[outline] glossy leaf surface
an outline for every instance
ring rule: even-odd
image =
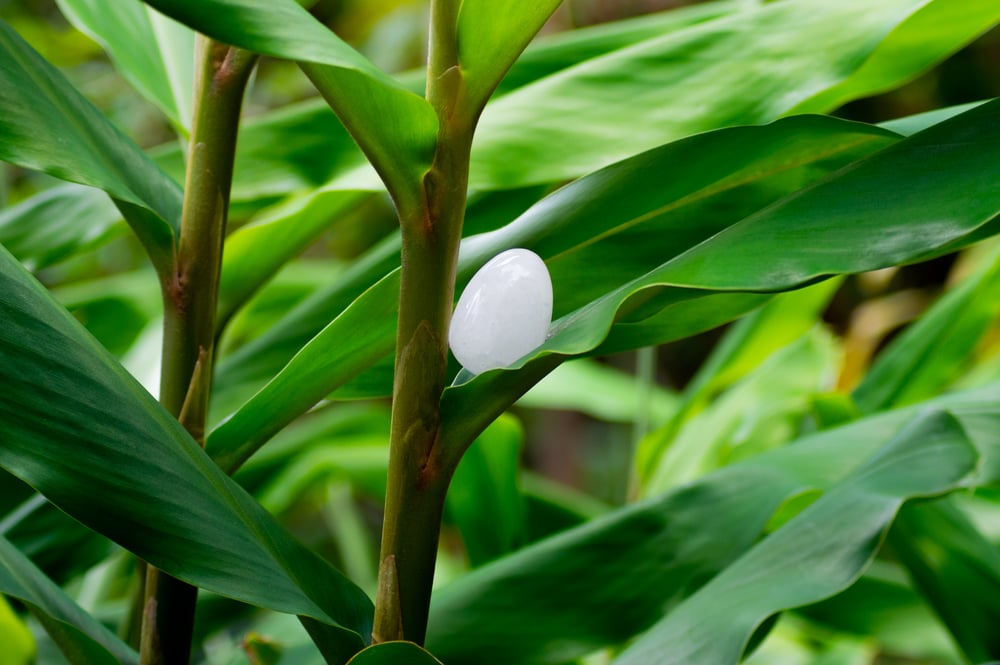
[[[980,456],[956,419],[948,414],[934,414],[915,420],[871,459],[782,527],[726,568],[616,658],[615,663],[688,663],[697,658],[699,663],[724,665],[737,662],[756,628],[776,612],[822,600],[851,585],[871,562],[902,504],[909,499],[936,495],[958,488],[969,479]],[[817,528],[828,532],[829,538],[817,537]]]
[[[558,190],[504,228],[464,240],[459,269],[460,287],[485,260],[510,247],[527,247],[547,259],[553,282],[557,316],[580,306],[579,320],[603,326],[596,313],[602,310],[605,294],[747,215],[828,171],[893,141],[892,135],[865,126],[805,116],[758,128],[737,128],[699,136],[637,156]],[[366,292],[298,354],[304,366],[330,362],[342,345],[331,331],[333,326],[349,326],[359,344],[370,344],[369,367],[378,348],[392,348],[394,323],[399,274],[394,273]],[[349,372],[316,374],[317,382],[300,382],[288,366],[250,406],[244,408],[222,427],[247,433],[259,431],[262,421],[279,428],[358,373],[353,358]],[[672,316],[673,327],[641,340],[640,345],[686,336],[718,325],[759,305],[765,296],[726,296],[730,301],[707,304],[697,315]],[[220,364],[218,387],[225,392],[246,361]],[[367,394],[388,395],[391,377],[379,372],[373,387],[364,385]],[[598,273],[580,271],[603,252],[606,269]],[[715,160],[713,154],[741,154],[739,162]],[[726,214],[707,215],[712,210],[726,210]]]
[[[897,82],[913,76],[994,24],[1000,16],[1000,6],[975,0],[889,0],[877,3],[855,0],[832,3],[793,0],[784,2],[748,3],[718,18],[652,38],[567,68],[496,100],[483,114],[473,155],[472,186],[489,184],[511,186],[571,179],[657,145],[699,132],[732,125],[767,122],[794,111],[828,111],[845,101],[884,89],[887,79]],[[887,53],[868,69],[872,75],[856,75],[878,48]],[[936,31],[927,44],[927,24],[942,25],[947,20],[949,29]],[[920,8],[920,21],[906,20]],[[837,92],[826,99],[820,97],[833,88]]]
[[[427,102],[402,86],[341,40],[293,0],[148,0],[148,4],[198,31],[224,42],[266,55],[298,61],[348,129],[395,195],[412,201],[420,194],[416,189],[430,163],[436,139],[437,119]],[[375,116],[380,122],[370,122]]]
[[[465,77],[468,94],[474,106],[478,107],[484,104],[492,91],[524,48],[562,0],[540,0],[526,4],[515,0],[468,0],[462,2],[458,20],[457,38],[459,49],[459,61]]]
[[[371,624],[371,603],[364,594],[329,565],[289,536],[272,518],[210,460],[173,417],[161,408],[5,251],[0,257],[0,311],[6,323],[0,331],[0,435],[5,442],[0,451],[0,465],[30,484],[66,512],[174,576],[220,594],[281,611],[312,617],[313,632],[345,658],[361,647]]]
[[[842,482],[841,494],[873,499],[866,478],[904,490],[941,472],[954,473],[962,480],[976,457],[964,437],[947,435],[944,459],[939,459],[932,441],[916,435],[897,441],[893,455],[878,457],[880,449],[904,427],[930,408],[945,408],[957,414],[966,428],[983,409],[990,412],[974,437],[977,447],[988,440],[988,425],[996,420],[997,386],[935,400],[913,408],[893,411],[807,437],[790,446],[745,460],[656,498],[620,509],[572,530],[537,543],[486,566],[439,590],[434,597],[427,647],[447,663],[561,663],[610,644],[618,644],[652,625],[664,612],[742,556],[760,536],[774,513],[786,501],[809,490],[826,490]],[[914,460],[935,460],[930,466],[887,465],[880,463],[915,452]],[[738,611],[741,605],[717,600],[711,611]],[[811,522],[813,542],[825,542],[817,534],[833,524]],[[997,450],[984,444],[980,451],[995,458]],[[714,640],[726,632],[715,623]],[[740,647],[748,635],[736,637]],[[891,500],[891,493],[873,498]],[[866,457],[878,463],[865,465]],[[956,433],[950,424],[944,430]]]
[[[92,0],[58,0],[59,8],[76,27],[98,41],[113,59],[118,70],[143,96],[158,107],[178,129],[185,133],[190,129],[194,71],[194,32],[166,18],[139,2],[127,2],[103,3]]]
[[[0,159],[27,168],[43,171],[59,178],[104,190],[114,199],[161,271],[172,261],[173,239],[180,225],[181,188],[154,165],[149,158],[70,85],[58,71],[45,61],[5,23],[0,23]]]

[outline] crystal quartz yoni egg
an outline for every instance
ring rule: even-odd
[[[539,256],[529,250],[520,248],[504,251],[485,264],[471,279],[458,301],[450,324],[449,343],[455,356],[465,369],[474,374],[509,365],[544,343],[551,320],[553,298],[551,281],[547,268]]]

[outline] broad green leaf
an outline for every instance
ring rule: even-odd
[[[540,37],[530,45],[518,59],[497,89],[496,94],[501,95],[577,64],[641,42],[735,12],[742,6],[740,1],[719,0],[718,1],[678,7],[674,9],[556,33]]]
[[[909,136],[974,108],[987,102],[988,100],[975,102],[943,108],[904,117],[880,123],[881,127],[905,136]]]
[[[706,665],[737,663],[755,629],[777,612],[822,600],[851,585],[871,562],[902,504],[910,499],[937,495],[961,487],[975,467],[979,455],[955,418],[941,412],[916,419],[882,450],[843,481],[828,490],[821,498],[717,575],[623,652],[614,663],[688,663],[695,658]],[[817,537],[818,528],[830,537]]]
[[[62,179],[102,189],[110,195],[142,242],[159,272],[166,272],[173,259],[173,243],[179,228],[181,201],[181,188],[160,170],[150,159],[68,83],[62,75],[46,62],[7,25],[0,23],[0,159],[31,169],[40,170]]]
[[[669,317],[665,309],[697,305],[704,295],[716,292],[745,292],[790,290],[834,274],[860,272],[930,257],[979,239],[976,233],[996,233],[988,223],[1000,212],[1000,193],[995,186],[1000,150],[1000,130],[993,119],[1000,102],[988,103],[897,143],[734,224],[658,267],[555,321],[545,344],[511,367],[526,367],[520,379],[497,369],[445,392],[443,407],[446,414],[443,438],[459,449],[559,361],[548,358],[589,353],[614,331],[614,326],[651,317]],[[517,222],[530,218],[533,211],[559,218],[559,204],[584,203],[590,195],[601,196],[593,187],[577,199],[572,184],[542,202]],[[971,197],[956,205],[954,191],[964,191]],[[494,235],[503,237],[516,223]]]
[[[0,593],[16,598],[28,605],[67,658],[74,663],[93,663],[97,665],[138,664],[138,655],[103,625],[80,608],[52,581],[25,556],[5,538],[0,538]]]
[[[893,141],[893,137],[881,130],[828,118],[796,117],[763,127],[736,128],[694,137],[643,154],[571,184],[550,195],[504,228],[463,240],[459,271],[459,288],[485,260],[509,247],[528,247],[548,259],[553,279],[557,316],[576,309],[581,321],[596,322],[607,293],[617,288],[625,296],[628,281],[756,211],[834,169]],[[393,342],[399,273],[392,273],[359,297],[297,355],[277,377],[209,438],[209,450],[228,448],[251,437],[259,442],[381,358],[388,357]],[[676,303],[669,325],[641,340],[641,346],[689,335],[720,325],[763,303],[768,296],[723,294],[717,298]],[[304,327],[283,327],[220,363],[217,386],[222,395],[237,390],[248,374],[259,371],[254,362],[268,363],[290,333],[301,335]],[[388,395],[391,388],[391,359],[358,395]],[[350,331],[351,347],[357,344],[363,353],[347,355],[339,330]],[[303,317],[319,318],[325,311],[303,303]],[[340,301],[323,300],[326,307],[340,307],[350,292],[336,291]],[[342,368],[335,372],[333,359],[343,355]],[[379,256],[379,265],[389,265],[391,256]],[[571,314],[556,325],[556,331],[573,318]],[[591,270],[596,260],[606,269]],[[519,387],[522,393],[533,384],[527,382]],[[736,154],[739,160],[715,158]]]
[[[580,525],[588,520],[595,519],[609,512],[611,507],[601,501],[583,492],[525,470],[521,476],[522,492],[525,503],[525,532],[526,542],[534,542],[557,533]]]
[[[206,456],[175,419],[163,410],[119,364],[4,251],[0,257],[0,348],[0,465],[29,484],[70,515],[177,578],[228,597],[298,615],[331,659],[343,661],[363,646],[371,623],[371,603],[357,587],[296,541]]]
[[[968,367],[980,339],[986,334],[1000,310],[1000,298],[996,296],[1000,282],[1000,250],[993,250],[982,268],[945,295],[880,353],[862,381],[852,393],[852,398],[863,411],[869,412],[915,402],[938,393]]]
[[[563,663],[608,645],[619,644],[652,625],[665,611],[732,563],[756,541],[781,503],[808,490],[826,490],[847,478],[908,423],[930,408],[948,408],[970,426],[965,414],[988,410],[974,442],[994,457],[998,452],[987,431],[996,421],[996,401],[1000,384],[987,388],[950,396],[910,408],[888,412],[801,439],[794,444],[732,465],[664,495],[622,508],[567,532],[556,535],[489,564],[438,590],[433,599],[427,647],[447,663]],[[900,464],[896,471],[883,465],[867,477],[883,481],[902,473],[897,490],[927,471],[926,467]],[[933,449],[916,437],[895,450],[902,454],[910,444],[933,455]],[[962,442],[955,457],[970,461],[968,445]],[[722,601],[717,607],[735,610],[741,606]],[[939,473],[948,464],[936,465],[931,471]],[[812,534],[814,542],[828,542]],[[838,541],[832,530],[829,543]]]
[[[293,0],[147,0],[148,4],[176,20],[220,41],[263,54],[299,62],[367,156],[395,196],[412,203],[421,195],[423,176],[430,164],[436,143],[437,119],[429,104],[379,69],[340,39]]]
[[[783,2],[744,3],[738,11],[593,58],[527,85],[489,104],[480,123],[473,152],[472,186],[513,186],[570,179],[671,140],[725,126],[766,122],[795,111],[808,101],[808,111],[829,111],[844,101],[883,90],[886,84],[912,77],[1000,20],[1000,6],[975,0],[907,0],[816,2],[812,0],[787,0]],[[871,59],[872,75],[856,75]],[[949,28],[928,32],[927,24],[941,26],[947,21]],[[839,92],[825,101],[819,96],[834,88]],[[920,9],[920,20],[906,20]],[[872,56],[881,46],[886,56]]]
[[[825,601],[797,610],[795,614],[803,616],[816,623],[845,633],[869,636],[878,644],[883,655],[917,660],[923,658],[932,662],[957,663],[962,660],[950,635],[930,609],[923,598],[908,583],[905,572],[895,565],[877,558],[862,577],[848,589]],[[893,528],[898,528],[902,518],[898,516]],[[905,506],[903,514],[911,507]]]
[[[524,506],[519,492],[517,478],[524,433],[520,423],[511,416],[502,416],[483,432],[466,453],[455,472],[446,497],[446,514],[456,525],[461,533],[470,565],[474,567],[513,551],[523,538],[524,526]]]
[[[1000,620],[1000,611],[995,600],[1000,592],[1000,552],[969,521],[952,501],[943,500],[927,504],[906,506],[888,538],[892,552],[908,570],[915,584],[948,627],[970,662],[979,662],[1000,656],[1000,641],[994,628]]]
[[[350,661],[349,665],[441,665],[441,663],[429,653],[414,643],[401,641],[383,643],[369,647],[358,654]]]
[[[0,210],[0,242],[33,272],[65,259],[75,253],[95,246],[114,236],[122,216],[107,195],[97,189],[71,184],[67,184],[46,190],[16,205]]]
[[[792,111],[796,113],[825,112],[859,97],[888,91],[910,80],[956,51],[963,45],[971,41],[1000,21],[1000,2],[953,2],[933,0],[927,2],[898,26],[876,47],[850,76],[810,98],[802,101]]]
[[[707,240],[556,323],[552,334],[542,349],[562,353],[577,353],[586,350],[574,343],[582,340],[578,328],[594,326],[594,342],[615,318],[596,314],[610,305],[616,314],[636,321],[657,310],[662,302],[676,302],[693,294],[675,290],[641,292],[655,284],[692,289],[736,291],[768,291],[787,290],[830,275],[859,272],[926,258],[959,243],[1000,213],[1000,195],[994,186],[993,151],[1000,153],[1000,131],[992,120],[1000,101],[978,107],[846,167],[830,177],[726,228]],[[960,208],[955,206],[953,191],[964,191],[970,198]]]
[[[117,68],[130,84],[164,113],[171,122],[185,134],[190,130],[194,72],[194,32],[166,18],[140,3],[133,0],[108,4],[87,0],[56,0],[60,10],[76,27],[97,41],[112,58]]]
[[[474,108],[481,108],[510,67],[562,0],[542,0],[526,3],[515,0],[466,0],[461,3],[458,19],[457,34],[459,62],[465,79],[466,91]]]

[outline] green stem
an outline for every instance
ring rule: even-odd
[[[413,209],[399,209],[402,233],[402,265],[388,477],[373,638],[376,642],[403,639],[419,643],[424,641],[445,494],[454,468],[436,465],[439,455],[434,454],[440,432],[440,400],[446,378],[448,344],[447,337],[453,302],[458,251],[466,201],[473,118],[466,105],[463,76],[458,66],[456,31],[458,0],[435,0],[432,4],[427,96],[437,113],[440,127],[435,159],[423,182],[424,201]]]
[[[181,228],[174,273],[164,288],[164,334],[160,402],[175,415],[196,440],[204,444],[205,423],[212,376],[215,312],[239,118],[245,87],[258,56],[199,36],[194,108]],[[140,656],[140,665],[185,665],[189,662],[197,589],[150,566],[147,571]]]

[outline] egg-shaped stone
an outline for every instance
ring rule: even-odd
[[[551,280],[546,266],[539,256],[530,250],[518,248],[502,252],[488,262],[472,277],[458,301],[450,324],[449,341],[453,354],[465,369],[474,374],[509,365],[544,343],[551,322],[553,297]]]

